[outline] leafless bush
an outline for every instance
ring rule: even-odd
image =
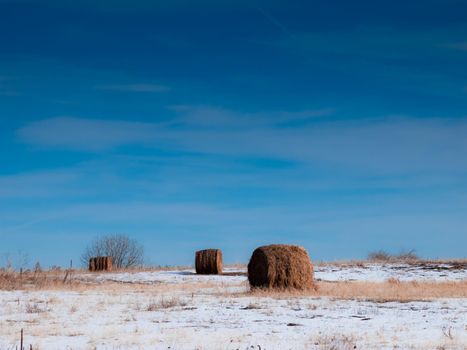
[[[452,331],[452,327],[450,326],[448,327],[443,327],[442,330],[443,335],[451,340],[455,339],[454,338]]]
[[[357,347],[355,343],[355,339],[350,336],[341,335],[339,336],[336,335],[334,336],[319,337],[314,343],[317,349],[324,350],[345,350],[356,349]]]
[[[415,252],[415,250],[411,249],[413,250],[403,251],[397,254],[391,254],[383,250],[368,253],[368,260],[378,262],[411,262],[420,260],[419,256]]]
[[[108,256],[112,257],[112,263],[115,268],[134,268],[142,265],[144,260],[144,251],[143,246],[139,244],[136,240],[130,239],[129,236],[116,234],[117,235],[108,235],[95,240],[87,247],[81,257],[82,266],[88,266],[89,260],[90,258],[100,256]]]
[[[248,305],[241,309],[246,310],[261,309],[261,306],[256,303],[249,303]]]
[[[408,261],[415,261],[420,260],[419,256],[414,252],[416,251],[412,249],[412,250],[407,251],[403,251],[396,255],[395,257],[397,260]]]
[[[21,251],[16,252],[18,253],[12,254],[9,253],[3,254],[3,258],[0,260],[4,260],[3,265],[5,270],[9,270],[10,271],[14,270],[18,271],[22,270],[26,270],[30,262],[30,260],[29,256],[25,253]]]
[[[368,260],[373,261],[383,262],[387,262],[391,260],[392,258],[390,254],[385,251],[381,250],[373,252],[372,252],[368,254]]]
[[[42,308],[36,303],[27,303],[25,307],[26,314],[27,313],[31,314],[36,313],[42,313],[46,311],[46,310]]]
[[[31,284],[37,285],[41,283],[43,279],[41,277],[43,276],[34,274],[28,271],[19,273],[12,270],[2,269],[0,272],[0,290],[13,290],[22,289],[26,285],[33,285]]]
[[[67,281],[67,286],[71,286],[71,281],[68,277],[68,281],[64,280],[64,272],[57,270],[51,270],[47,271],[37,267],[33,270],[24,270],[17,271],[10,269],[0,268],[0,290],[38,289],[47,288],[63,287]],[[67,269],[66,274],[71,273]]]
[[[13,271],[9,269],[0,269],[0,290],[11,290],[18,289],[21,285],[21,281],[18,274]]]
[[[156,311],[161,309],[165,309],[172,308],[178,306],[186,306],[187,304],[186,302],[174,297],[170,298],[166,298],[162,297],[160,300],[152,302],[146,307],[146,311]]]

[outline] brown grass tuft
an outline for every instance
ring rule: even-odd
[[[184,301],[183,301],[176,297],[168,298],[161,297],[161,299],[157,301],[152,302],[146,307],[146,311],[152,312],[155,311],[162,309],[167,309],[175,307],[180,306],[182,307],[187,305],[188,304]]]
[[[339,335],[332,336],[319,336],[314,342],[316,349],[323,350],[352,350],[357,348],[355,339],[351,336]]]
[[[391,254],[383,250],[372,252],[368,254],[368,260],[374,262],[391,262],[395,263],[400,262],[405,262],[407,263],[412,262],[416,262],[421,261],[420,257],[415,253],[415,250],[403,251],[397,254]]]
[[[55,288],[58,286],[63,288],[66,284],[68,288],[71,284],[71,277],[72,270],[67,270],[63,271],[54,269],[54,270],[47,271],[36,269],[33,271],[30,270],[18,272],[8,269],[0,269],[0,290],[9,290],[32,289],[40,289]]]
[[[303,290],[312,289],[314,285],[313,280],[313,266],[305,249],[299,246],[287,245],[269,245],[257,248],[253,253],[248,266],[248,277],[251,287],[256,288],[293,289]]]
[[[25,309],[26,313],[33,314],[46,312],[47,311],[46,309],[41,307],[36,303],[27,303],[25,307]]]

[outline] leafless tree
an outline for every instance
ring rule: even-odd
[[[144,261],[144,251],[143,246],[133,239],[131,239],[126,235],[116,234],[114,235],[107,235],[97,239],[87,246],[81,257],[81,261],[84,266],[87,266],[91,257],[104,256],[108,256],[112,257],[112,263],[115,268],[130,268],[142,265]]]
[[[25,270],[28,266],[30,262],[30,259],[27,253],[23,252],[20,250],[15,254],[11,255],[13,254],[8,253],[4,254],[5,266],[6,270]]]

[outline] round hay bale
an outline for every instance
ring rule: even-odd
[[[297,289],[302,290],[314,288],[313,275],[313,267],[310,259],[305,249],[300,246],[276,244],[257,248],[252,255],[248,265],[248,277],[251,288]]]
[[[112,271],[112,258],[109,256],[97,256],[99,257],[94,257],[90,258],[89,263],[89,270],[92,271]]]
[[[222,267],[223,263],[222,258],[222,254],[221,250],[217,249],[207,249],[201,250],[196,252],[195,261],[195,268],[197,274],[222,274]]]

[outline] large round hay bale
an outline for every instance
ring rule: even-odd
[[[251,288],[299,289],[302,290],[314,288],[313,275],[313,267],[310,259],[305,249],[300,246],[276,244],[257,248],[252,255],[248,265],[248,277]]]
[[[222,267],[223,263],[222,258],[222,254],[221,250],[217,249],[207,249],[201,250],[196,252],[195,261],[195,268],[197,274],[222,274]]]

